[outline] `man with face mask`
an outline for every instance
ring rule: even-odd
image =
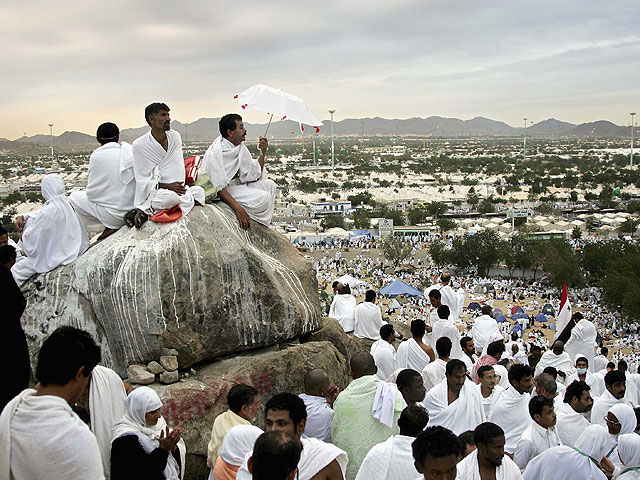
[[[568,377],[567,384],[569,384],[575,381],[585,381],[591,388],[592,395],[595,397],[599,396],[603,393],[605,388],[603,378],[589,371],[589,362],[587,358],[579,354],[578,354],[575,365],[577,370]]]
[[[458,465],[458,480],[475,479],[479,479],[521,480],[522,478],[519,468],[509,456],[505,454],[505,432],[496,424],[490,422],[486,422],[477,426],[474,432],[474,439],[477,449],[464,458]]]
[[[529,412],[533,421],[524,431],[520,440],[517,445],[514,460],[522,472],[531,460],[538,455],[549,448],[560,445],[555,429],[557,419],[554,410],[554,401],[544,396],[533,396],[529,403]]]

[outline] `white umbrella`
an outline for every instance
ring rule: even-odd
[[[319,131],[318,127],[323,125],[307,103],[295,96],[287,93],[280,89],[272,88],[262,84],[258,84],[247,89],[236,96],[242,109],[250,108],[254,108],[271,114],[267,131],[274,114],[283,118],[298,122],[303,130],[302,124],[310,125],[316,128],[316,132]]]

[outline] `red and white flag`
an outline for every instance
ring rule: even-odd
[[[565,329],[569,323],[572,317],[572,310],[570,302],[568,298],[566,282],[565,281],[563,288],[560,307],[559,312],[556,318],[556,332],[554,338],[555,341],[562,333]]]

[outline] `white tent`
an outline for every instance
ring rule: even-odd
[[[344,275],[340,277],[335,280],[337,281],[343,285],[349,285],[350,288],[354,288],[359,285],[366,285],[366,282],[363,281],[355,278],[349,275]]]

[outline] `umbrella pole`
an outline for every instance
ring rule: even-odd
[[[267,126],[264,136],[265,138],[267,135],[267,133],[269,129],[273,116],[273,114],[271,114],[270,119]]]

